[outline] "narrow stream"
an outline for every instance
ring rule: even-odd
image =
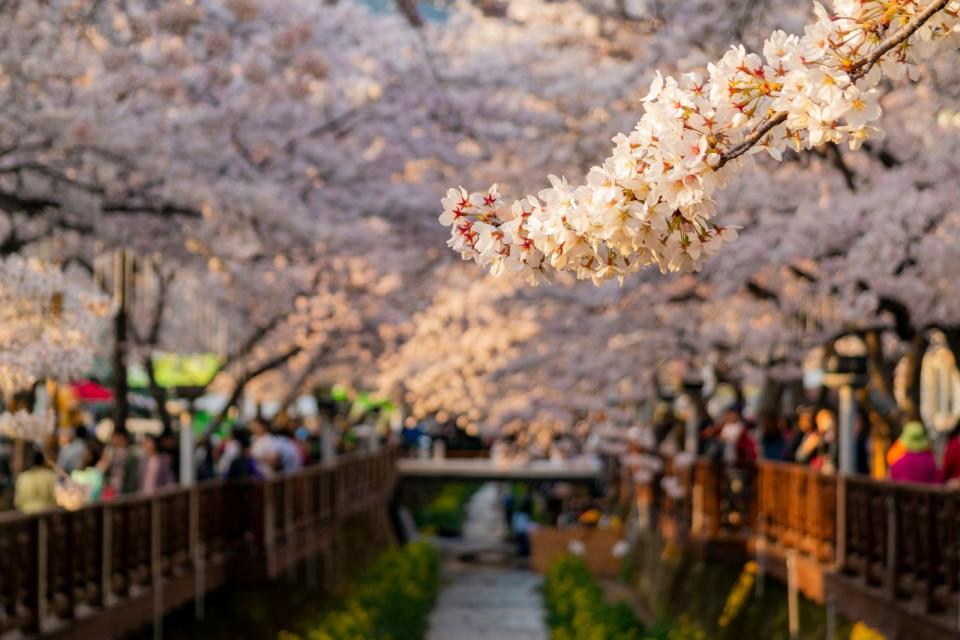
[[[473,496],[467,507],[468,512],[462,539],[441,542],[444,585],[430,620],[429,640],[546,640],[548,635],[541,591],[541,577],[531,572],[514,554],[513,546],[505,543],[506,527],[497,484],[487,483]]]

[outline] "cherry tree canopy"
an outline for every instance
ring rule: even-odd
[[[763,44],[763,57],[736,46],[707,68],[707,77],[688,72],[679,81],[658,71],[644,100],[646,111],[633,132],[616,136],[614,154],[589,174],[586,186],[574,187],[553,176],[550,189],[511,205],[504,204],[496,185],[486,193],[469,194],[462,188],[448,191],[440,221],[454,228],[450,246],[498,273],[513,269],[535,283],[547,267],[572,270],[581,278],[603,279],[623,276],[653,263],[663,271],[698,271],[703,259],[737,236],[733,229],[715,224],[715,192],[725,186],[744,155],[764,150],[780,161],[786,148],[810,149],[825,143],[847,142],[854,150],[877,133],[874,124],[881,114],[876,87],[882,79],[916,75],[916,62],[932,56],[938,44],[954,41],[958,7],[944,0],[928,2],[836,1],[833,15],[815,2],[816,21],[806,26],[802,38],[777,29]]]
[[[148,263],[133,316],[135,357],[157,350],[220,350],[231,392],[245,389],[285,399],[318,383],[346,380],[389,390],[416,415],[444,414],[492,428],[520,420],[572,425],[587,414],[630,405],[656,392],[651,373],[666,359],[723,360],[724,366],[795,376],[806,350],[848,330],[893,330],[901,342],[927,329],[960,327],[956,297],[948,295],[958,267],[956,235],[956,68],[933,54],[951,40],[957,7],[950,2],[837,2],[832,15],[783,0],[647,3],[648,12],[622,14],[598,2],[509,2],[498,16],[465,5],[452,10],[448,20],[415,28],[398,15],[375,15],[353,3],[180,0],[88,3],[59,0],[46,3],[9,3],[0,8],[0,98],[7,107],[0,121],[0,251],[95,266],[108,249],[129,248]],[[513,209],[494,195],[449,193],[444,221],[454,224],[454,245],[492,267],[539,279],[550,267],[597,279],[625,275],[653,262],[665,270],[690,271],[742,227],[743,238],[695,275],[638,274],[629,288],[577,289],[567,273],[541,289],[470,279],[439,244],[442,233],[430,212],[451,181],[506,184],[522,193],[535,188],[544,174],[576,175],[605,154],[611,135],[628,129],[643,110],[638,128],[617,137],[615,152],[577,189],[557,178],[553,188]],[[726,46],[738,40],[757,45],[763,57]],[[864,148],[848,153],[831,144],[843,141]],[[216,314],[216,332],[197,328]]]
[[[96,320],[109,309],[105,299],[92,290],[89,282],[84,284],[58,270],[16,257],[0,260],[0,391],[11,409],[17,393],[29,389],[38,381],[48,378],[66,381],[82,375],[90,368],[98,326]],[[53,428],[52,414],[34,415],[29,409],[0,415],[0,433],[9,437],[39,439]]]

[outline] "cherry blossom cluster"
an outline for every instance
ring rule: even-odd
[[[13,411],[0,414],[0,434],[8,438],[32,441],[38,443],[43,443],[54,432],[55,419],[52,411],[48,410],[38,413],[34,413],[23,410]]]
[[[664,271],[698,272],[704,260],[738,237],[736,229],[715,223],[715,193],[724,186],[743,156],[763,151],[779,161],[786,149],[809,149],[827,143],[846,143],[853,149],[881,133],[874,125],[880,114],[876,86],[882,78],[916,77],[917,63],[931,56],[938,44],[956,37],[960,1],[947,0],[919,3],[913,0],[834,0],[832,14],[815,2],[815,20],[800,37],[777,30],[765,41],[761,55],[747,52],[743,45],[732,47],[718,62],[708,64],[706,76],[686,72],[679,79],[657,73],[644,100],[644,114],[632,132],[615,136],[613,154],[589,172],[585,185],[573,186],[552,175],[550,188],[511,204],[503,200],[495,184],[485,194],[450,188],[442,203],[441,223],[452,228],[450,247],[497,274],[512,272],[535,284],[549,268],[574,271],[578,278],[597,281],[624,276],[650,264]]]
[[[14,256],[0,262],[0,390],[8,400],[17,392],[28,388],[36,381],[44,378],[69,379],[85,373],[92,363],[95,340],[98,329],[97,319],[108,311],[109,305],[105,298],[75,283],[56,267]]]

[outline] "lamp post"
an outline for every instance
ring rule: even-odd
[[[180,418],[179,448],[180,464],[179,468],[180,474],[179,479],[181,486],[189,487],[195,484],[195,448],[194,435],[191,412],[188,410],[181,413]]]
[[[838,435],[839,451],[839,472],[844,475],[855,473],[855,424],[857,411],[855,391],[867,385],[867,359],[863,356],[850,356],[832,355],[827,360],[823,380],[824,386],[838,390],[839,400],[839,431]]]
[[[823,379],[824,386],[837,389],[839,396],[839,459],[836,498],[836,565],[840,571],[845,566],[846,545],[846,477],[855,472],[855,424],[857,409],[856,404],[855,391],[867,385],[867,359],[863,356],[844,356],[834,354],[827,359]],[[836,622],[835,616],[836,608],[835,603],[831,601],[828,605],[827,637],[834,637]]]

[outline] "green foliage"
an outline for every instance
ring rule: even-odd
[[[449,483],[442,485],[438,494],[430,503],[413,515],[418,527],[429,530],[440,535],[455,536],[461,534],[466,515],[466,506],[472,496],[481,486],[477,483],[464,483]]]
[[[626,603],[612,604],[605,602],[602,588],[588,570],[582,559],[574,556],[565,556],[556,561],[547,571],[544,586],[549,625],[551,629],[551,640],[645,640],[651,637],[645,634],[644,626]]]
[[[415,543],[383,553],[375,562],[362,572],[352,586],[345,600],[338,606],[304,625],[299,635],[284,631],[277,640],[418,640],[426,635],[428,615],[434,604],[439,587],[439,560],[437,550],[425,543]]]
[[[636,565],[633,586],[644,605],[658,618],[670,621],[671,633],[687,632],[676,639],[739,640],[743,638],[761,638],[765,640],[789,640],[786,587],[770,575],[765,577],[762,590],[758,590],[749,568],[735,563],[707,562],[664,542],[654,535],[643,537],[633,560]],[[826,607],[800,597],[800,640],[822,640],[826,635]],[[840,615],[835,637],[845,640],[850,637],[851,624]]]

